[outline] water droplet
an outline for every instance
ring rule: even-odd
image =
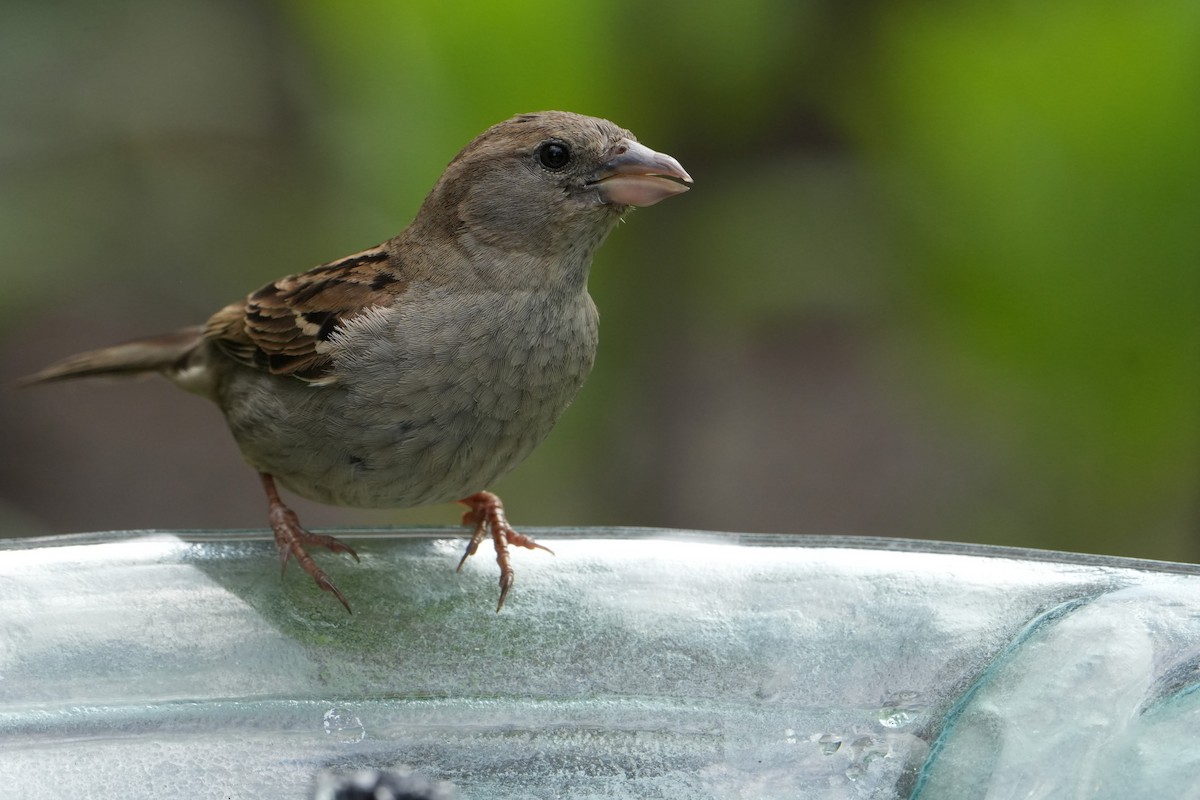
[[[823,755],[828,756],[832,755],[838,751],[842,744],[842,739],[836,735],[830,734],[823,734],[817,740],[818,745]]]
[[[868,736],[860,736],[854,740],[849,744],[849,748],[852,758],[858,758],[865,753],[870,751],[875,748],[875,738]]]
[[[888,728],[899,728],[911,723],[918,718],[925,709],[923,705],[916,702],[918,696],[917,692],[906,691],[898,693],[885,701],[878,713],[878,718],[881,725]]]
[[[879,720],[884,727],[891,728],[899,728],[910,723],[917,717],[917,713],[913,710],[886,708],[880,709]]]
[[[335,737],[339,742],[350,743],[361,741],[366,735],[364,726],[359,717],[347,709],[339,707],[334,707],[326,711],[323,717],[323,726],[326,734]]]

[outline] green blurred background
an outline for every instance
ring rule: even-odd
[[[611,118],[682,162],[697,180],[693,192],[630,216],[599,253],[591,284],[601,312],[601,350],[594,376],[544,447],[496,488],[519,525],[622,524],[801,533],[913,536],[1200,561],[1200,5],[1191,0],[932,3],[750,0],[738,4],[578,0],[572,3],[234,2],[5,2],[0,23],[0,377],[5,383],[67,353],[190,324],[273,278],[367,247],[400,231],[451,156],[481,129],[517,112],[558,108]],[[213,407],[158,380],[0,390],[0,527],[9,535],[148,527],[263,527],[265,502]],[[309,525],[456,523],[452,506],[384,513],[295,505]]]

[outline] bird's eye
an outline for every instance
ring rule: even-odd
[[[570,150],[566,145],[559,142],[544,142],[539,148],[538,155],[541,165],[550,170],[559,170],[566,166],[571,158]]]

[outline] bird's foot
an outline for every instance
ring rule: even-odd
[[[320,588],[335,595],[348,612],[352,613],[349,603],[344,595],[307,552],[305,545],[323,547],[335,552],[347,552],[358,561],[359,557],[352,547],[331,536],[311,533],[302,527],[296,514],[284,504],[277,491],[272,475],[260,473],[269,501],[269,519],[279,553],[282,573],[291,557],[295,556],[300,567],[312,577]]]
[[[472,537],[458,566],[459,571],[469,556],[474,555],[483,539],[490,531],[501,573],[499,583],[501,589],[496,612],[502,608],[507,594],[513,583],[514,573],[510,563],[508,546],[512,544],[530,549],[540,549],[553,553],[550,549],[519,533],[511,527],[506,518],[502,502],[498,496],[490,492],[482,491],[458,501],[469,508],[462,516],[462,524],[474,528]]]

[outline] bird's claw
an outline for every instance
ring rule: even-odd
[[[302,569],[311,576],[320,588],[335,595],[348,612],[353,613],[345,596],[307,552],[305,545],[323,547],[332,551],[348,553],[358,561],[359,557],[352,547],[332,536],[311,533],[301,526],[297,515],[283,503],[275,488],[273,478],[265,473],[261,476],[269,499],[269,519],[279,553],[281,565],[281,575],[285,572],[289,560],[293,555]]]
[[[515,574],[510,562],[509,544],[530,549],[540,549],[553,554],[550,549],[519,533],[508,523],[501,500],[495,494],[484,491],[458,501],[469,508],[462,516],[462,524],[474,527],[473,534],[457,567],[459,571],[468,558],[476,553],[481,542],[490,531],[496,553],[496,558],[501,572],[499,580],[500,593],[496,611],[500,611],[513,584]]]

